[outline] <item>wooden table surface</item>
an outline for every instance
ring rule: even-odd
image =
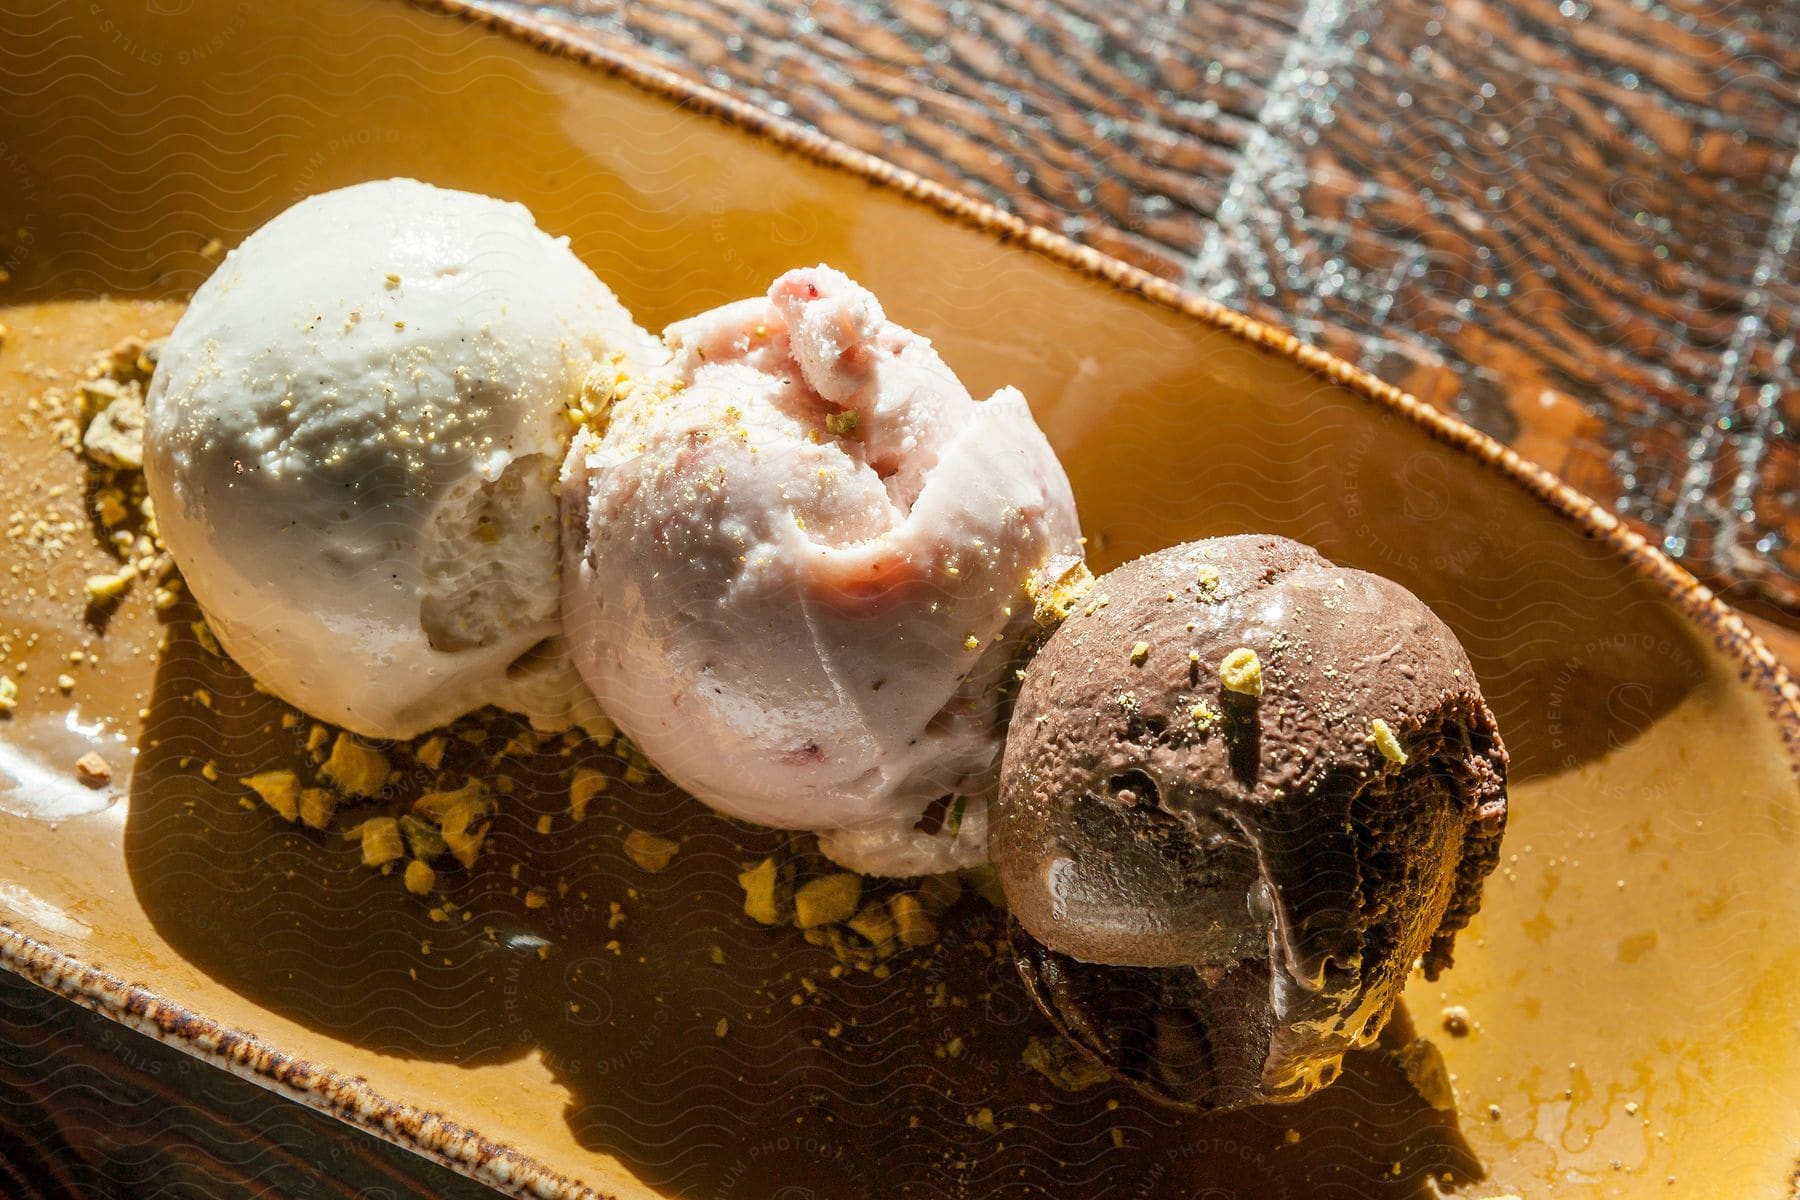
[[[965,0],[568,0],[546,5],[484,0],[498,11],[525,12],[596,42],[630,50],[1281,325],[1480,427],[1612,507],[1748,614],[1792,664],[1800,665],[1800,403],[1792,360],[1800,317],[1800,5],[1790,0]]]
[[[549,6],[486,0],[661,63],[1295,331],[1489,432],[1619,511],[1744,611],[1793,666],[1800,661],[1800,400],[1792,361],[1800,317],[1800,6],[1792,0],[961,0],[569,0]],[[474,1196],[475,1186],[233,1077],[196,1069],[187,1059],[18,982],[0,979],[0,1194],[42,1196],[250,1193],[332,1196]],[[167,1129],[174,1094],[183,1113],[215,1116]],[[242,1140],[216,1143],[214,1127],[245,1130]]]

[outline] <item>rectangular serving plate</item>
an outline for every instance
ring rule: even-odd
[[[1464,1104],[1463,1130],[1489,1175],[1476,1194],[1577,1187],[1634,1195],[1786,1196],[1800,1096],[1792,979],[1800,957],[1800,883],[1791,865],[1800,814],[1794,751],[1800,714],[1792,683],[1727,610],[1608,515],[1464,426],[1293,340],[1035,228],[645,66],[584,51],[474,11],[328,0],[293,11],[243,0],[169,0],[121,11],[68,4],[0,17],[0,61],[10,82],[0,159],[0,217],[12,279],[1,299],[24,306],[109,297],[181,297],[205,278],[215,254],[302,196],[363,179],[405,174],[523,201],[602,275],[649,327],[758,290],[786,267],[826,260],[872,287],[894,319],[927,333],[975,393],[1019,385],[1066,460],[1100,566],[1188,537],[1255,529],[1283,533],[1400,580],[1438,608],[1467,645],[1516,755],[1509,858],[1449,980],[1408,993],[1423,1025],[1451,1000],[1474,1007],[1481,1033],[1441,1046]],[[147,910],[126,859],[126,804],[54,823],[0,815],[0,955],[8,968],[118,1021],[509,1192],[558,1196],[653,1196],[633,1165],[575,1136],[568,1091],[539,1054],[474,1063],[377,1053],[254,1000],[181,952]],[[13,771],[55,765],[18,724],[0,729]],[[24,403],[42,382],[0,357],[6,403]]]

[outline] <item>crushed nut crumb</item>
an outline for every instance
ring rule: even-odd
[[[1376,717],[1370,724],[1371,732],[1370,739],[1385,759],[1403,766],[1408,760],[1408,756],[1395,733],[1385,720]]]
[[[1069,617],[1078,603],[1093,587],[1095,579],[1082,559],[1071,556],[1056,556],[1027,580],[1025,587],[1027,597],[1033,601],[1033,619],[1041,626],[1048,628],[1057,626]]]
[[[320,777],[346,795],[357,796],[375,796],[379,794],[391,771],[390,763],[383,753],[362,745],[346,732],[339,732],[332,745],[331,753],[320,768]]]
[[[111,782],[113,775],[112,768],[105,758],[96,752],[91,751],[82,755],[75,764],[76,778],[84,785],[91,788],[103,787]]]
[[[1226,690],[1238,694],[1253,697],[1261,696],[1263,689],[1262,663],[1255,651],[1246,647],[1240,647],[1227,654],[1221,664],[1220,679]]]
[[[668,867],[679,850],[679,842],[634,829],[624,838],[624,853],[639,868],[650,873],[659,873]]]
[[[841,872],[807,882],[795,892],[795,923],[803,929],[832,925],[845,921],[856,912],[862,889],[862,878],[854,873]]]
[[[738,874],[738,881],[745,893],[744,912],[759,924],[772,925],[780,923],[779,885],[780,881],[778,865],[773,857],[768,857]]]
[[[427,895],[434,889],[436,882],[436,872],[428,863],[415,859],[408,862],[404,872],[403,881],[408,891],[417,895]]]

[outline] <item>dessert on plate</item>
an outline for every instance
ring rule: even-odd
[[[836,271],[822,267],[785,273],[766,293],[675,324],[664,335],[673,359],[667,374],[630,382],[603,427],[578,432],[564,468],[566,620],[571,651],[601,707],[675,783],[721,812],[761,824],[818,831],[825,853],[866,874],[921,875],[985,862],[987,800],[1003,737],[1007,688],[1034,623],[1023,583],[1052,557],[1080,551],[1075,505],[1065,473],[1017,390],[975,400],[924,338],[888,320],[872,294]]]
[[[1336,1077],[1345,1051],[1375,1039],[1418,959],[1431,980],[1449,965],[1454,937],[1478,908],[1482,882],[1496,865],[1505,817],[1505,751],[1462,646],[1426,605],[1389,579],[1332,564],[1310,548],[1276,536],[1243,535],[1192,542],[1140,558],[1100,577],[1032,662],[1015,708],[992,826],[992,855],[1015,925],[1015,953],[1034,996],[1067,1033],[1122,1074],[1169,1101],[1208,1109],[1299,1099]]]
[[[621,870],[689,879],[688,844],[739,841],[725,884],[738,914],[783,929],[889,990],[905,954],[926,949],[971,905],[1011,926],[962,935],[956,954],[1002,965],[1022,1006],[1042,1009],[1050,1044],[1007,1027],[1018,1063],[1068,1093],[1125,1083],[1182,1116],[1306,1100],[1380,1033],[1416,960],[1435,976],[1494,864],[1505,813],[1505,753],[1465,656],[1445,625],[1401,587],[1276,536],[1217,538],[1170,548],[1093,579],[1066,474],[1018,391],[974,397],[923,336],[890,320],[872,293],[825,265],[786,272],[756,295],[647,334],[601,281],[518,205],[393,179],[310,198],[269,223],[226,259],[160,347],[137,345],[111,383],[148,388],[141,461],[159,535],[206,620],[194,626],[294,711],[279,721],[304,758],[243,772],[241,787],[293,824],[348,834],[366,865],[401,875],[442,926],[473,919],[456,883],[523,800],[509,772],[555,770],[567,810],[515,820],[548,837],[606,804],[594,747],[610,747],[627,785],[663,775],[666,824],[623,834]],[[94,462],[112,443],[123,486],[136,433],[124,410],[88,420]],[[623,900],[596,925],[559,931],[619,957]],[[515,889],[527,914],[569,899],[561,881]]]
[[[566,676],[545,680],[521,661],[560,633],[554,480],[569,431],[567,412],[597,364],[655,357],[659,347],[562,240],[543,233],[523,206],[407,180],[383,180],[312,196],[280,214],[233,251],[200,289],[164,345],[146,400],[143,466],[162,536],[221,643],[261,684],[308,713],[370,737],[410,737],[488,703],[525,709],[565,725],[577,693]]]

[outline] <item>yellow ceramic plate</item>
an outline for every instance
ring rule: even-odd
[[[529,33],[455,12],[386,5],[188,0],[125,6],[52,5],[0,18],[7,116],[0,138],[0,253],[11,336],[0,356],[0,508],[30,517],[1,547],[7,669],[29,664],[21,710],[0,728],[0,951],[7,967],[111,1016],[503,1188],[551,1195],[856,1196],[1420,1195],[1443,1179],[1473,1195],[1789,1196],[1800,1127],[1800,804],[1795,775],[1800,703],[1786,677],[1732,615],[1607,515],[1479,436],[1321,353],[969,201],[633,64],[579,57]],[[545,838],[509,815],[479,872],[453,881],[450,919],[351,861],[355,850],[239,805],[235,775],[267,750],[270,704],[175,623],[164,644],[143,586],[99,629],[80,620],[79,582],[109,559],[83,516],[83,466],[49,439],[30,403],[122,334],[166,330],[215,253],[303,195],[396,173],[525,201],[653,326],[758,289],[785,267],[828,260],[874,288],[894,318],[927,333],[978,394],[1006,382],[1023,388],[1070,469],[1099,566],[1197,534],[1275,530],[1402,581],[1434,605],[1467,644],[1516,758],[1507,851],[1450,976],[1408,992],[1411,1021],[1441,1052],[1455,1085],[1455,1111],[1432,1109],[1385,1050],[1361,1056],[1349,1078],[1307,1105],[1208,1121],[1174,1118],[1107,1086],[1064,1092],[1020,1062],[1042,1029],[993,955],[994,914],[971,901],[947,915],[938,947],[894,960],[890,978],[830,974],[828,952],[744,919],[732,876],[759,843],[655,784],[615,789],[607,816]],[[672,829],[684,842],[675,870],[637,877],[618,850],[625,827]],[[136,770],[99,794],[72,784],[72,760],[93,743]],[[1444,1006],[1467,1007],[1472,1034],[1443,1033]],[[569,892],[527,909],[522,887]]]

